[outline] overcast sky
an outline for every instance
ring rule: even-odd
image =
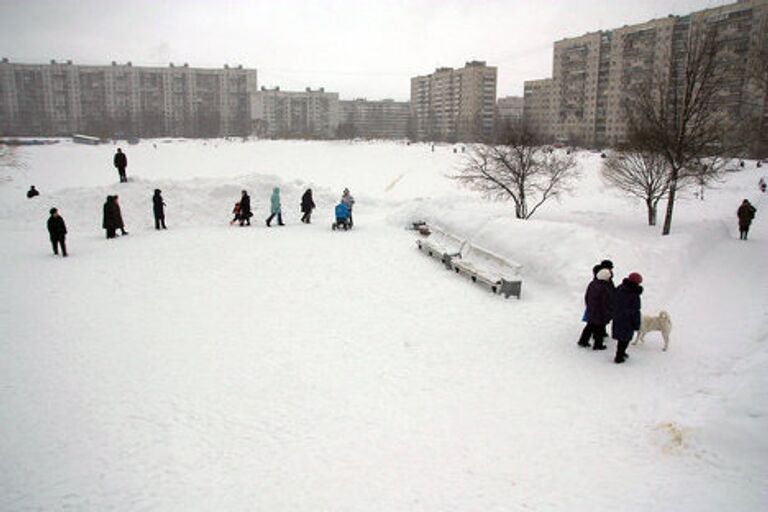
[[[551,77],[553,41],[586,33],[731,3],[723,0],[413,0],[256,0],[252,1],[218,0],[0,0],[0,55],[17,62],[47,63],[50,59],[71,60],[82,65],[132,61],[135,65],[164,65],[187,62],[196,67],[221,67],[225,63],[259,69],[258,84],[290,90],[324,86],[327,91],[339,92],[342,99],[363,98],[408,100],[411,76],[430,74],[438,66],[461,67],[468,60],[482,60],[498,68],[498,96],[522,94],[523,80]]]

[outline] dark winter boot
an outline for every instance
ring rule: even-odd
[[[278,221],[278,225],[280,226],[284,226],[285,224],[283,222],[281,213],[278,213],[277,215]]]

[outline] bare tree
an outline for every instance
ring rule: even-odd
[[[627,194],[643,201],[646,206],[648,225],[655,226],[657,219],[657,206],[659,201],[666,196],[669,186],[670,176],[666,160],[660,155],[656,153],[637,151],[628,151],[624,153],[611,155],[603,164],[602,175],[608,184],[617,188]]]
[[[627,150],[621,153],[611,155],[605,162],[602,169],[602,176],[609,185],[619,189],[628,195],[642,200],[646,206],[648,226],[655,226],[657,221],[657,209],[659,201],[667,196],[672,175],[667,161],[661,154],[637,150]],[[722,175],[726,159],[712,157],[705,160],[692,162],[678,173],[678,192],[686,187],[698,187],[695,193],[702,201],[704,198],[704,190]]]
[[[476,144],[470,150],[463,165],[452,178],[469,188],[481,192],[486,197],[494,199],[513,200],[516,217],[520,219],[528,219],[549,199],[556,198],[570,189],[574,178],[578,176],[579,172],[576,162],[571,156],[556,152],[537,144],[529,134],[519,134],[507,145]]]
[[[714,153],[726,153],[736,148],[726,146],[727,134],[734,130],[735,121],[733,112],[740,107],[722,99],[729,94],[731,85],[730,60],[718,54],[720,43],[715,30],[691,28],[682,44],[683,50],[672,56],[672,62],[665,76],[655,76],[652,81],[634,89],[625,100],[632,146],[661,156],[665,159],[669,169],[669,181],[666,210],[662,234],[670,234],[675,199],[681,181],[687,173],[698,173],[703,181],[708,175],[699,173],[701,162]]]

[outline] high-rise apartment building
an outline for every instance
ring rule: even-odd
[[[523,125],[530,133],[545,140],[551,139],[553,125],[551,104],[553,79],[541,79],[539,80],[524,81],[523,124]]]
[[[217,69],[192,68],[187,65],[163,67],[145,67],[113,63],[109,66],[87,66],[53,61],[45,65],[12,63],[3,58],[0,64],[0,135],[66,135],[78,132],[107,137],[120,134],[124,136],[208,136],[245,135],[251,132],[250,93],[257,91],[257,71],[240,66]]]
[[[505,96],[507,97],[502,97],[497,100],[497,119],[500,124],[518,125],[522,122],[524,107],[524,98],[520,96]]]
[[[340,113],[339,136],[348,138],[353,137],[359,137],[367,139],[403,139],[409,136],[409,126],[411,111],[409,102],[397,102],[391,99],[375,101],[363,99],[343,100],[339,101]]]
[[[411,109],[413,118],[415,137],[421,140],[469,141],[491,140],[494,135],[497,73],[496,67],[490,67],[481,61],[466,62],[465,68],[455,69],[446,67],[440,68],[430,75],[411,78]]]
[[[727,63],[727,84],[719,96],[720,104],[727,107],[734,118],[746,121],[768,133],[768,106],[765,81],[761,84],[754,78],[761,56],[768,55],[768,0],[741,0],[735,3],[695,12],[685,16],[671,16],[608,31],[601,31],[559,41],[554,44],[553,64],[548,115],[544,114],[546,87],[536,81],[526,83],[525,121],[547,137],[578,144],[597,145],[615,144],[626,140],[628,127],[623,103],[627,93],[639,85],[654,84],[670,88],[670,72],[683,69],[688,49],[694,39],[709,31],[715,31],[718,47],[718,57]],[[529,102],[529,93],[543,108],[535,115]]]
[[[252,95],[252,115],[256,135],[277,138],[335,138],[339,123],[339,93],[325,92],[324,88],[313,90],[309,87],[304,91],[281,91],[279,87],[270,89],[262,87],[261,90]]]

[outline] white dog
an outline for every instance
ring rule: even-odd
[[[660,331],[663,339],[663,346],[662,350],[666,351],[668,347],[670,335],[672,327],[672,322],[669,314],[665,311],[661,311],[657,316],[642,315],[641,322],[641,326],[633,345],[644,341],[644,337],[648,332],[655,331]]]

